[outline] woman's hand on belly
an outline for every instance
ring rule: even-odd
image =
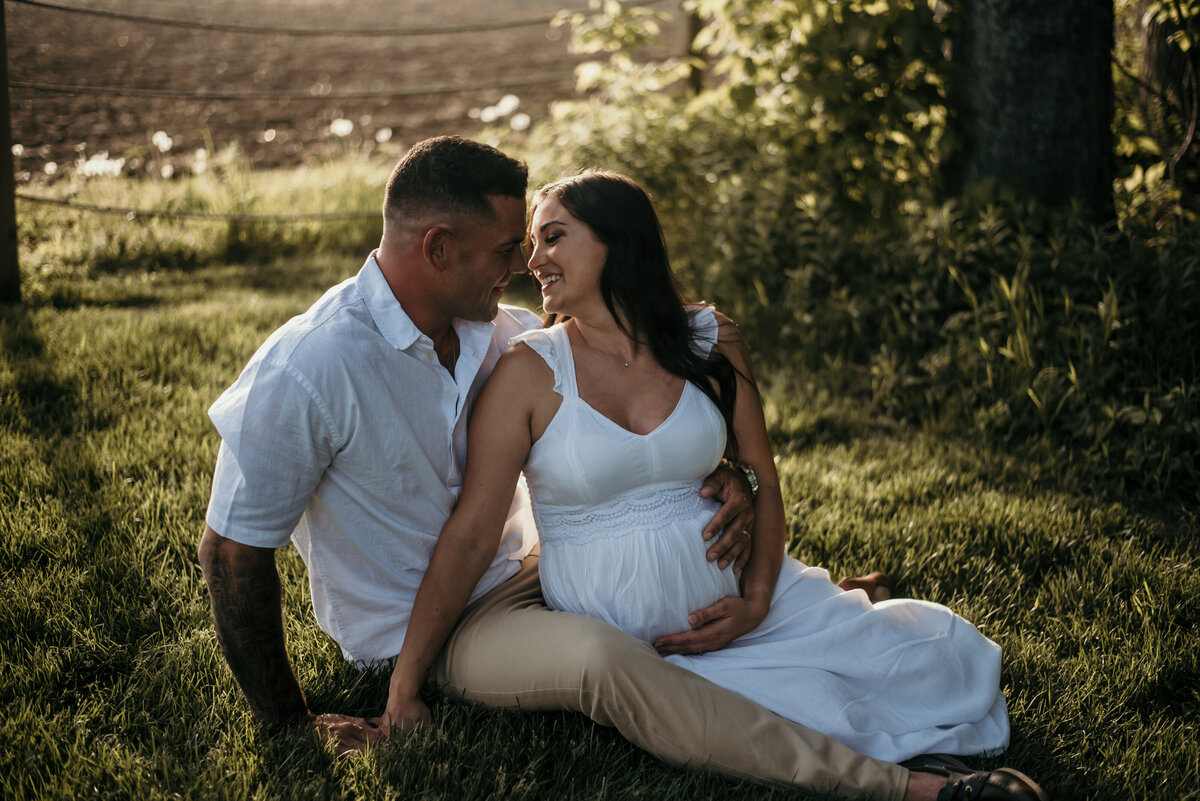
[[[661,637],[653,645],[661,656],[673,654],[690,655],[723,649],[739,637],[753,630],[764,620],[769,610],[769,599],[748,599],[738,596],[728,596],[704,609],[698,610],[689,615],[689,623],[693,626],[691,630]]]

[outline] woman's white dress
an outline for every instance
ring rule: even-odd
[[[544,433],[533,446],[525,470],[541,541],[540,578],[545,599],[551,608],[598,617],[645,641],[689,629],[687,614],[740,591],[734,573],[705,560],[707,545],[699,534],[720,505],[699,496],[698,487],[723,457],[726,432],[720,412],[698,388],[687,382],[673,413],[649,435],[635,435],[594,410],[578,396],[571,348],[565,327],[560,325],[518,337],[551,365],[562,404]],[[826,733],[863,754],[896,762],[924,753],[970,754],[1003,750],[1009,734],[1005,702],[999,688],[1000,648],[943,605],[901,598],[872,605],[863,590],[844,592],[830,581],[827,571],[785,558],[767,619],[758,627],[718,652],[665,658],[805,726]],[[717,336],[712,308],[689,308],[697,346],[706,354]]]

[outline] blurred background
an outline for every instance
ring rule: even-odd
[[[258,280],[296,281],[294,257],[362,255],[379,241],[379,194],[391,165],[411,144],[430,135],[456,133],[480,138],[529,163],[533,186],[592,165],[624,171],[646,186],[654,199],[682,285],[693,298],[716,302],[737,320],[759,363],[780,384],[818,383],[901,420],[946,420],[1001,445],[1035,445],[1117,487],[1196,497],[1200,460],[1200,221],[1200,0],[1061,0],[673,0],[618,2],[415,0],[384,2],[117,0],[5,0],[21,295],[29,305],[71,308],[126,281],[229,264],[253,265]],[[516,287],[512,299],[537,306],[537,291]]]
[[[212,153],[235,145],[255,167],[294,166],[328,154],[402,152],[415,141],[435,134],[475,132],[482,124],[499,122],[519,133],[545,117],[550,101],[574,95],[573,69],[582,57],[569,52],[569,27],[549,24],[562,9],[587,9],[587,0],[368,0],[353,3],[289,0],[187,2],[183,0],[102,0],[98,2],[10,2],[6,5],[13,140],[19,181],[53,176],[60,167],[103,154],[110,160],[123,159],[123,173],[191,169],[197,149]],[[670,47],[686,50],[685,26],[667,24]],[[673,17],[681,17],[677,2],[651,3]]]

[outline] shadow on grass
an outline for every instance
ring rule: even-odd
[[[330,287],[357,272],[366,257],[365,253],[342,255],[324,253],[312,256],[256,261],[251,260],[216,263],[184,268],[156,265],[136,269],[130,268],[100,272],[88,279],[60,276],[42,280],[29,289],[24,307],[11,307],[17,310],[49,308],[61,311],[93,308],[126,309],[149,309],[203,300],[214,295],[240,290],[274,294],[311,295],[313,301]]]
[[[85,308],[126,308],[147,309],[161,305],[162,301],[153,295],[145,294],[139,294],[135,295],[123,294],[107,297],[100,295],[85,296],[81,294],[69,295],[56,295],[50,299],[50,305],[57,310],[67,310]]]
[[[329,288],[357,274],[372,251],[367,249],[357,253],[336,254],[322,253],[307,257],[283,257],[268,261],[254,262],[240,262],[206,269],[187,274],[184,279],[189,285],[201,287],[206,291],[225,291],[234,288],[266,293],[309,294],[315,300]],[[538,312],[541,306],[540,290],[532,277],[523,274],[515,276],[506,291],[502,302],[517,305]]]
[[[41,356],[44,352],[44,343],[34,328],[25,306],[18,304],[7,304],[0,306],[0,347],[9,359]]]
[[[368,253],[343,255],[320,254],[310,257],[283,257],[268,261],[244,261],[212,266],[191,273],[166,276],[161,281],[164,291],[179,293],[187,292],[197,299],[217,293],[241,290],[272,294],[309,295],[314,301],[329,288],[356,274],[364,262]]]
[[[124,484],[114,488],[114,475],[92,444],[96,434],[109,427],[119,410],[98,409],[87,401],[86,377],[53,359],[38,326],[52,324],[53,318],[40,318],[21,307],[6,307],[0,325],[0,357],[9,369],[0,390],[0,434],[21,450],[19,459],[0,468],[0,481],[9,506],[0,565],[7,582],[4,637],[21,653],[13,679],[28,695],[58,702],[89,697],[99,687],[118,686],[131,669],[139,640],[159,634],[163,625],[147,609],[167,609],[174,601],[174,586],[156,586],[133,557],[133,538],[139,535]]]
[[[78,379],[63,377],[46,357],[45,343],[28,311],[21,307],[7,307],[0,328],[0,348],[12,372],[12,401],[5,403],[0,421],[11,427],[29,430],[45,439],[67,437],[75,433],[79,424],[81,386]],[[102,414],[89,422],[102,425],[108,423]]]
[[[222,296],[242,291],[315,300],[331,287],[357,274],[373,250],[368,248],[358,252],[335,253],[322,252],[309,255],[237,260],[186,267],[153,265],[148,268],[112,270],[85,280],[74,277],[53,277],[42,281],[29,290],[25,306],[10,307],[18,314],[25,314],[27,310],[50,308],[61,311],[95,308],[106,309],[155,309]],[[527,275],[515,276],[502,301],[540,313],[541,299],[537,283]]]
[[[784,400],[786,413],[768,427],[772,448],[778,457],[802,454],[815,448],[843,447],[852,452],[872,448],[904,450],[925,441],[938,462],[953,472],[959,485],[976,485],[985,490],[1027,498],[1039,496],[1056,497],[1085,508],[1120,507],[1137,516],[1162,524],[1163,543],[1184,544],[1197,529],[1195,514],[1188,515],[1187,498],[1164,497],[1128,490],[1115,482],[1100,480],[1083,465],[1071,461],[1063,450],[1055,450],[1043,442],[997,442],[946,422],[903,422],[874,410],[869,395],[810,388]],[[837,386],[840,380],[835,376],[814,379]],[[933,487],[927,501],[941,496],[943,488]]]

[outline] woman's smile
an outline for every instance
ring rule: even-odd
[[[540,286],[545,310],[550,313],[566,313],[569,305],[577,315],[579,304],[589,304],[599,297],[599,280],[605,264],[607,249],[588,226],[570,213],[557,198],[547,198],[535,208],[529,231],[529,242],[532,248],[529,265]],[[561,288],[557,286],[568,273],[573,279]]]

